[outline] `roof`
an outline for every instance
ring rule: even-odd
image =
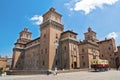
[[[32,40],[27,43],[28,44],[37,40],[41,38],[39,37],[37,38]]]
[[[53,12],[59,15],[59,16],[63,16],[62,15],[55,11],[55,10],[52,6],[47,13],[46,11],[45,15],[44,13],[43,16],[44,16],[50,12]]]
[[[96,42],[92,42],[87,40],[83,40],[85,41],[81,42],[81,45],[88,44],[90,44],[98,47],[98,44]]]
[[[62,34],[62,35],[66,33],[71,33],[77,35],[79,35],[71,30],[68,30],[66,31],[60,34]]]
[[[86,34],[90,32],[94,33],[95,34],[97,33],[93,31],[92,28],[89,27],[88,30],[88,32],[83,33]]]
[[[103,42],[109,41],[115,39],[113,38],[107,38],[109,39],[105,38],[105,40],[98,41],[98,43]]]

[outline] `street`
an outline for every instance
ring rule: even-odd
[[[56,75],[50,74],[52,75],[11,75],[3,76],[1,77],[0,75],[0,80],[120,80],[120,71],[112,70],[104,72],[91,72],[85,71],[77,72],[65,73],[61,73]]]

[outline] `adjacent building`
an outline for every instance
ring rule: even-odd
[[[0,57],[0,68],[3,68],[5,70],[9,70],[11,67],[12,61],[12,57],[8,56],[4,57]]]

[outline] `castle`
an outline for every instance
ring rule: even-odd
[[[84,34],[85,39],[83,41],[79,41],[77,38],[77,33],[70,30],[66,31],[62,31],[64,30],[64,26],[61,21],[62,15],[57,12],[56,12],[54,8],[50,8],[48,12],[46,12],[43,16],[43,21],[41,25],[40,26],[40,33],[41,31],[40,37],[37,38],[33,40],[31,40],[32,33],[27,30],[29,29],[25,28],[24,29],[24,30],[20,32],[20,34],[19,38],[15,44],[14,48],[13,49],[13,54],[12,69],[23,70],[51,70],[55,68],[55,67],[58,69],[73,69],[86,68],[90,68],[90,61],[94,58],[106,59],[109,61],[110,67],[114,68],[120,61],[120,46],[116,47],[118,48],[116,49],[115,41],[113,38],[109,39],[104,39],[106,40],[99,41],[96,36],[96,32],[95,32],[89,27],[87,32],[85,33]]]

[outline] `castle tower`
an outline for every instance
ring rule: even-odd
[[[90,68],[91,66],[90,67],[91,63],[91,60],[94,59],[99,59],[99,45],[97,43],[98,40],[96,38],[96,34],[93,30],[92,32],[92,29],[89,27],[87,32],[85,34],[84,32],[85,40],[84,41],[80,43],[79,47],[80,57],[80,62],[81,60],[80,67],[83,68]]]
[[[20,60],[21,59],[19,58],[24,56],[24,52],[25,44],[30,41],[31,41],[31,33],[30,31],[29,33],[27,28],[24,28],[24,30],[20,32],[19,38],[15,44],[14,43],[15,47],[13,49],[13,55],[12,68],[14,69],[18,69],[16,68],[20,67],[15,65],[20,64],[20,62],[24,62]],[[23,59],[22,58],[22,60],[23,60]]]
[[[60,36],[63,31],[64,27],[65,26],[61,23],[61,19],[62,15],[56,12],[54,8],[50,8],[48,12],[43,15],[43,22],[40,26],[41,35],[40,39],[40,43],[41,49],[40,47],[41,55],[40,53],[41,57],[40,55],[41,63],[43,64],[39,65],[42,67],[40,68],[49,69],[54,69],[59,63],[58,59],[57,58],[58,51],[59,41]]]
[[[85,40],[90,40],[88,41],[96,42],[97,41],[96,37],[96,33],[93,31],[92,30],[89,26],[88,31],[89,32],[84,33],[85,37]]]
[[[29,40],[31,40],[31,34],[32,33],[28,32],[28,28],[23,28],[25,29],[21,32],[20,33],[20,39]]]
[[[60,45],[60,54],[61,58],[60,59],[61,63],[60,67],[61,65],[61,69],[76,69],[80,68],[80,61],[79,52],[79,48],[78,44],[79,46],[79,41],[77,39],[77,33],[76,33],[72,31],[68,30],[69,31],[66,31],[61,34]]]

